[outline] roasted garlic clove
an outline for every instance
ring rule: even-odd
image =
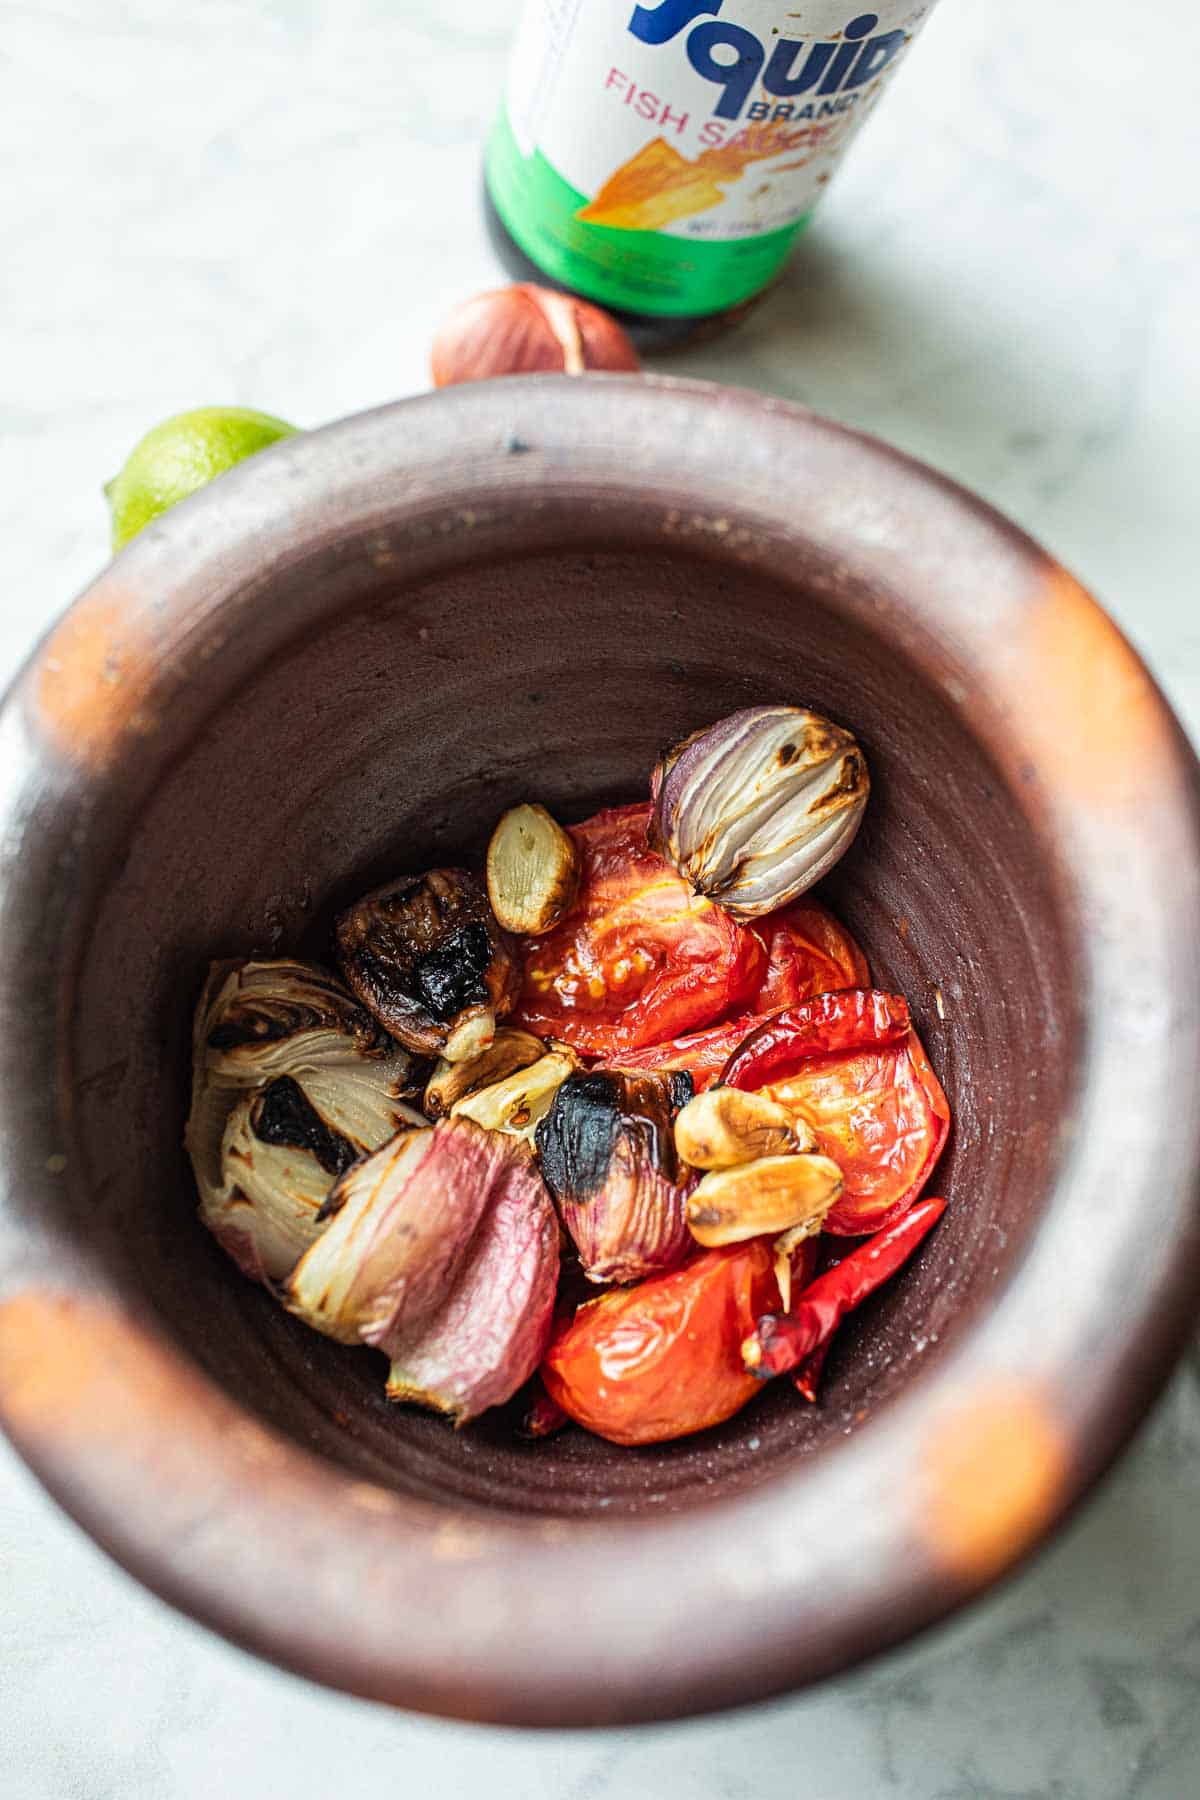
[[[570,910],[578,892],[582,859],[577,844],[541,805],[525,804],[506,811],[491,836],[486,859],[487,889],[492,911],[502,927],[514,933],[529,935],[547,932]]]
[[[335,929],[339,962],[349,986],[369,1012],[412,1051],[441,1054],[449,1061],[466,1061],[481,1053],[493,1040],[496,1018],[512,1010],[519,987],[519,973],[510,943],[493,916],[481,886],[474,876],[460,869],[436,869],[420,876],[405,876],[368,894],[339,916]]]
[[[320,1229],[319,1210],[339,1173],[407,1125],[422,1119],[399,1097],[411,1087],[415,1063],[325,970],[283,959],[213,964],[198,1006],[194,1026],[192,1103],[185,1134],[200,1197],[200,1217],[248,1276],[261,1280],[283,1278]]]
[[[505,1155],[504,1141],[469,1122],[451,1121],[401,1135],[350,1169],[329,1193],[326,1209],[331,1221],[292,1270],[284,1303],[316,1330],[345,1343],[377,1343],[390,1334],[421,1331],[449,1293],[485,1207]]]
[[[473,1061],[489,1047],[494,1040],[496,1025],[495,1015],[490,1006],[481,1005],[468,1008],[459,1016],[442,1047],[442,1060],[452,1063]]]
[[[537,1127],[549,1110],[559,1088],[578,1067],[578,1059],[566,1048],[558,1048],[505,1078],[454,1103],[450,1116],[467,1118],[487,1129],[520,1137],[532,1143]]]
[[[692,1237],[707,1249],[742,1242],[754,1237],[806,1227],[811,1233],[818,1230],[841,1190],[842,1174],[834,1162],[821,1155],[789,1155],[768,1157],[705,1175],[687,1199],[686,1216]]]
[[[445,1302],[425,1330],[394,1332],[375,1341],[392,1357],[387,1390],[390,1399],[416,1402],[448,1415],[460,1425],[512,1397],[537,1369],[547,1348],[552,1325],[559,1269],[559,1233],[552,1203],[529,1148],[506,1137],[500,1169],[463,1267]]]
[[[681,1110],[673,1125],[677,1154],[694,1169],[710,1170],[732,1167],[766,1157],[813,1150],[817,1141],[807,1126],[774,1101],[760,1094],[717,1086],[693,1097]]]
[[[690,1178],[677,1161],[672,1130],[673,1113],[691,1096],[691,1077],[677,1074],[632,1075],[609,1069],[572,1074],[559,1088],[547,1116],[537,1129],[536,1140],[545,1179],[558,1205],[560,1216],[576,1245],[585,1274],[593,1282],[631,1282],[682,1263],[691,1245],[683,1211]]]
[[[546,1052],[547,1047],[543,1040],[516,1027],[500,1027],[490,1045],[469,1061],[450,1062],[443,1058],[438,1063],[424,1092],[423,1109],[431,1120],[447,1116],[456,1103],[538,1061]]]
[[[755,919],[801,895],[832,868],[854,839],[868,799],[869,779],[864,756],[851,734],[818,715],[794,706],[761,706],[740,711],[688,739],[665,757],[652,776],[653,811],[650,837],[665,859],[697,890],[740,919]]]

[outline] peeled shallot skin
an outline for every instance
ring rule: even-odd
[[[505,1403],[530,1378],[545,1353],[551,1331],[559,1268],[559,1234],[553,1206],[529,1148],[505,1137],[505,1159],[465,1263],[451,1292],[431,1323],[420,1331],[392,1333],[374,1340],[392,1359],[387,1393],[392,1400],[418,1402],[450,1416],[459,1425],[491,1407]]]
[[[392,1362],[389,1397],[428,1405],[462,1423],[507,1400],[532,1374],[544,1352],[551,1327],[559,1264],[559,1234],[553,1204],[528,1145],[459,1117],[403,1134],[346,1173],[331,1192],[332,1221],[298,1263],[283,1295],[289,1310],[329,1337],[382,1350]]]
[[[491,1196],[504,1155],[503,1140],[468,1121],[450,1120],[431,1128],[401,1134],[347,1172],[333,1188],[327,1203],[333,1218],[294,1269],[287,1286],[286,1305],[312,1327],[342,1342],[377,1344],[392,1333],[422,1329],[442,1305],[458,1273]]]

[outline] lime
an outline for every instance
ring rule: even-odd
[[[275,417],[246,407],[203,407],[172,416],[149,431],[134,448],[120,472],[104,488],[111,510],[113,550],[118,550],[152,520],[242,460],[295,432],[296,428]]]

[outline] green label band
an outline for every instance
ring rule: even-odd
[[[521,250],[552,279],[603,304],[646,314],[680,316],[719,313],[754,296],[774,278],[812,213],[793,224],[762,235],[718,241],[673,237],[657,231],[628,230],[586,223],[574,216],[590,200],[559,175],[539,150],[528,157],[521,155],[502,107],[486,153],[486,177],[491,199],[504,225]]]

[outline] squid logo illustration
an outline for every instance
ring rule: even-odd
[[[698,75],[724,89],[713,110],[718,118],[739,119],[757,82],[771,95],[784,99],[809,92],[824,97],[862,87],[882,73],[907,45],[911,33],[898,29],[873,35],[880,19],[876,13],[864,13],[848,21],[837,41],[773,38],[771,52],[758,36],[745,27],[719,17],[725,0],[660,0],[656,6],[635,6],[627,29],[646,45],[664,45],[686,32],[685,48],[688,61]]]

